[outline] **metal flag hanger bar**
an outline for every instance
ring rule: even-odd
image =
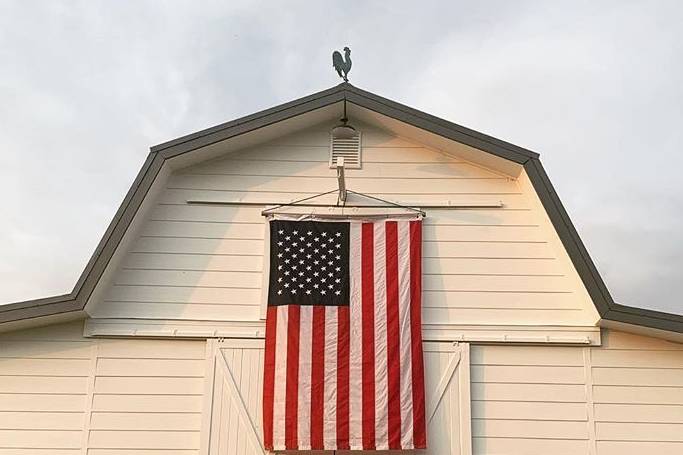
[[[392,208],[385,205],[346,205],[324,204],[306,203],[299,200],[286,203],[278,202],[261,202],[237,201],[200,200],[185,200],[188,205],[209,205],[232,206],[277,206],[277,208],[290,206],[309,207],[336,208]],[[441,204],[416,204],[422,209],[437,209],[441,210],[450,209],[482,209],[503,208],[502,202],[463,204],[446,201]],[[338,191],[336,189],[329,192],[314,195],[309,198],[311,199]],[[414,210],[419,210],[414,207],[404,206],[396,204],[396,207],[410,208]],[[275,207],[271,207],[265,210],[275,209]]]
[[[354,191],[344,189],[344,193],[348,193],[371,199],[386,204],[384,205],[346,205],[346,194],[342,200],[342,190],[340,188],[307,197],[287,203],[280,204],[266,209],[261,212],[263,216],[274,214],[276,210],[285,207],[295,206],[308,207],[348,208],[398,208],[406,210],[412,213],[420,214],[422,216],[426,216],[426,213],[420,209],[403,205],[397,203]],[[334,193],[339,191],[339,197],[336,205],[307,203],[305,202],[323,196]]]
[[[343,159],[339,159],[337,165],[338,188],[309,196],[289,202],[258,202],[236,201],[196,200],[186,200],[187,204],[194,205],[250,206],[273,206],[262,210],[262,216],[273,215],[275,211],[284,207],[297,207],[353,209],[367,209],[374,208],[379,209],[396,208],[403,209],[410,213],[426,216],[424,209],[473,209],[502,208],[504,204],[500,201],[488,203],[456,204],[449,200],[441,204],[418,204],[419,208],[384,199],[367,194],[347,189],[344,174]],[[375,204],[347,205],[347,199],[348,193],[382,203],[382,205]],[[339,193],[336,204],[327,204],[308,202],[319,197],[335,193]]]
[[[418,214],[422,216],[426,216],[425,208],[436,209],[465,209],[488,208],[503,208],[502,202],[466,204],[454,204],[449,201],[445,204],[431,205],[419,204],[419,208],[391,201],[374,196],[350,190],[346,187],[343,158],[340,158],[337,163],[337,172],[338,188],[285,203],[280,202],[266,203],[262,202],[230,201],[215,201],[187,200],[187,204],[196,205],[250,206],[274,206],[265,209],[261,212],[263,216],[274,215],[278,209],[285,207],[298,207],[352,209],[365,209],[374,208],[379,209],[396,208],[405,210],[411,214]],[[347,198],[348,194],[360,196],[383,204],[347,205]],[[326,204],[307,202],[319,197],[335,193],[339,193],[336,204]],[[341,212],[332,216],[350,216]],[[391,213],[393,214],[378,214],[381,215],[400,216],[401,214]]]
[[[409,213],[413,213],[426,216],[424,209],[436,209],[440,210],[457,209],[481,209],[502,208],[503,204],[499,201],[490,203],[458,204],[447,201],[441,204],[420,204],[418,208],[402,204],[346,189],[347,193],[367,198],[383,204],[361,204],[347,205],[345,201],[338,199],[337,204],[308,202],[319,197],[339,192],[338,188],[325,192],[309,196],[286,203],[278,202],[221,201],[211,200],[186,200],[187,204],[194,205],[242,206],[261,207],[269,207],[260,212],[264,216],[273,215],[280,209],[286,207],[295,207],[353,209],[378,209],[397,208],[406,210]],[[389,215],[401,215],[393,213]]]

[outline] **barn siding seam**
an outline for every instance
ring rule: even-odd
[[[593,395],[592,359],[592,352],[590,347],[583,347],[583,355],[586,395],[586,402],[587,420],[589,440],[590,441],[589,448],[591,455],[596,455],[597,453],[596,431],[595,414]]]
[[[88,451],[90,432],[91,420],[94,392],[96,373],[98,354],[98,343],[96,342],[91,344],[90,349],[90,361],[86,400],[83,418],[83,429],[81,453],[87,455]]]

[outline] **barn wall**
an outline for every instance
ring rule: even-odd
[[[205,358],[205,342],[180,340],[98,340],[97,345],[97,364],[88,447],[91,455],[164,453],[181,454],[196,454],[200,443],[201,410],[203,402]]]
[[[462,325],[530,325],[593,326],[598,317],[577,275],[526,179],[514,180],[459,159],[368,127],[363,127],[363,170],[347,170],[348,188],[409,204],[481,203],[490,204],[501,200],[505,207],[461,210],[429,210],[424,229],[424,323],[456,323]],[[150,216],[101,300],[89,305],[88,311],[94,318],[138,318],[168,320],[259,321],[260,314],[265,226],[260,207],[231,207],[186,204],[188,200],[212,200],[258,202],[283,202],[337,188],[335,173],[328,168],[329,134],[326,125],[172,173]]]
[[[132,339],[83,339],[81,321],[3,334],[0,338],[0,455],[85,453],[103,455],[168,453],[185,455],[199,453],[206,360],[205,341]],[[683,345],[614,331],[604,331],[602,347],[475,345],[471,346],[471,402],[473,453],[484,455],[507,453],[518,455],[572,454],[623,455],[650,453],[666,455],[680,454],[683,447]],[[425,381],[431,385],[441,380],[438,371]]]
[[[82,320],[74,323],[8,333],[0,336],[0,454],[69,454],[84,453],[81,448],[88,447],[87,454],[110,455],[165,453],[170,454],[193,454],[198,452],[205,362],[205,342],[177,340],[96,340],[83,338]]]
[[[666,455],[683,453],[683,345],[621,332],[607,331],[603,335],[603,347],[479,346],[472,346],[472,418],[473,450],[475,454],[572,454],[625,455],[651,453]]]
[[[599,455],[639,455],[645,453],[661,455],[683,454],[683,345],[662,340],[613,331],[609,331],[603,339],[604,344],[602,349],[591,349],[591,356],[595,428]]]
[[[544,454],[564,455],[589,454],[589,442],[585,379],[583,363],[583,348],[570,347],[504,346],[473,346],[471,355],[472,395],[472,419],[473,452],[477,454]]]
[[[91,369],[91,342],[82,338],[82,321],[68,324],[8,333],[0,335],[0,454],[13,454],[62,455],[79,453],[82,445]]]

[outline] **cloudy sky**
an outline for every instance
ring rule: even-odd
[[[148,146],[336,85],[339,81],[330,67],[330,51],[348,45],[353,51],[352,84],[541,153],[547,170],[617,302],[683,314],[679,287],[683,273],[683,86],[683,3],[676,1],[522,1],[378,2],[124,1],[0,1],[0,193],[4,195],[0,220],[0,303],[69,292],[148,153]]]

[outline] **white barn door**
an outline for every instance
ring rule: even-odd
[[[428,454],[471,455],[472,451],[470,411],[470,367],[469,344],[463,343],[451,343],[425,342],[423,346],[425,367],[425,379],[427,435]]]
[[[221,340],[208,340],[208,351],[209,372],[213,369],[213,376],[207,373],[207,379],[201,453],[205,455],[265,455],[262,442],[262,389],[264,340],[225,339]],[[420,454],[434,454],[471,455],[469,344],[425,342],[424,346],[426,401],[428,428],[428,451],[415,451]],[[337,451],[336,454],[379,454],[383,452]],[[313,452],[300,452],[305,455]]]

